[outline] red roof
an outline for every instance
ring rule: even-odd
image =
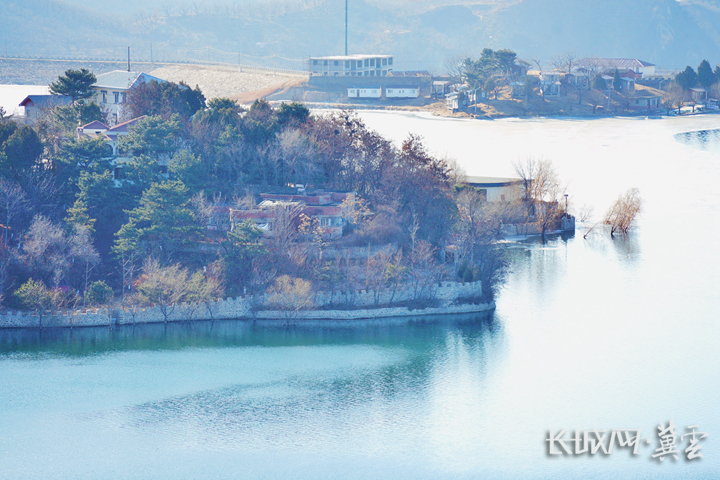
[[[105,124],[99,121],[96,120],[82,126],[81,129],[86,130],[84,129],[93,130],[108,130],[109,127]]]
[[[134,125],[148,116],[144,115],[143,116],[137,117],[128,121],[117,124],[107,130],[110,132],[123,133],[127,132],[129,127]]]

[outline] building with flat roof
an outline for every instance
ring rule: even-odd
[[[393,70],[393,55],[372,55],[356,54],[358,55],[313,57],[309,57],[309,62],[308,70],[311,75],[330,76],[386,76],[389,72]]]
[[[467,176],[464,183],[475,188],[478,193],[488,202],[510,202],[522,199],[524,192],[524,182],[521,178],[505,177]]]

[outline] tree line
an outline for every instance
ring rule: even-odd
[[[459,185],[459,174],[449,161],[430,155],[419,136],[409,135],[399,148],[366,126],[352,110],[316,115],[299,102],[274,106],[259,100],[246,109],[227,97],[206,101],[200,90],[183,84],[148,82],[130,90],[123,110],[128,118],[143,117],[116,141],[119,155],[128,160],[118,166],[105,136],[78,136],[76,127],[94,120],[105,121],[103,112],[87,92],[95,77],[88,71],[69,71],[51,85],[54,93],[72,96],[72,104],[47,110],[34,125],[24,125],[5,118],[0,121],[0,210],[4,224],[0,254],[0,289],[4,306],[42,309],[123,301],[125,305],[165,305],[275,288],[280,284],[296,285],[285,278],[306,280],[316,289],[398,288],[403,285],[416,291],[418,300],[425,298],[439,279],[484,280],[483,299],[488,301],[506,266],[502,251],[495,243],[502,214],[479,202],[477,191]],[[358,192],[343,206],[347,223],[342,240],[330,241],[316,220],[303,215],[292,205],[278,207],[276,235],[268,239],[251,220],[227,230],[208,230],[217,206],[252,209],[260,192],[290,193],[296,183],[323,190]],[[367,247],[367,255],[348,253]]]

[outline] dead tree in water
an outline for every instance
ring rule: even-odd
[[[620,196],[608,211],[605,216],[604,223],[610,226],[610,234],[613,239],[616,232],[621,232],[626,235],[634,222],[642,207],[642,202],[637,188],[632,188]]]

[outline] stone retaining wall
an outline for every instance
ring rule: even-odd
[[[248,318],[284,321],[334,319],[361,319],[384,317],[464,313],[478,312],[493,309],[495,304],[456,304],[459,298],[479,298],[481,291],[481,282],[456,283],[452,282],[443,282],[423,292],[423,298],[433,298],[438,306],[422,309],[410,309],[406,307],[358,308],[393,304],[410,300],[417,296],[413,289],[405,288],[392,292],[387,290],[376,292],[369,290],[350,292],[318,292],[311,296],[315,309],[294,311],[275,310],[267,309],[267,296],[261,295],[221,299],[199,304],[181,304],[164,307],[134,308],[109,308],[47,313],[41,317],[34,313],[24,312],[0,312],[0,328],[69,327],[99,326],[203,320]],[[346,306],[350,309],[333,309],[332,306]]]

